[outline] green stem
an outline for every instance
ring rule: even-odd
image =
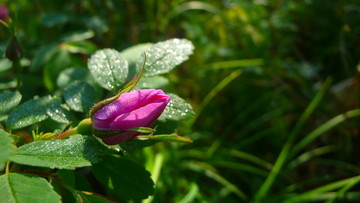
[[[64,139],[70,137],[72,135],[78,134],[77,133],[77,127],[70,129],[52,138],[53,139]]]
[[[16,87],[19,92],[20,92],[20,89],[22,85],[22,68],[20,64],[20,60],[18,59],[15,60],[11,62],[13,62],[13,69],[15,70],[16,74],[17,83],[17,87]]]
[[[10,172],[9,169],[10,161],[7,161],[6,164],[5,170],[5,174],[8,174]]]
[[[78,126],[68,130],[52,138],[55,139],[64,139],[76,134],[88,135],[92,134],[92,122],[90,118],[87,118],[83,120],[78,124]]]

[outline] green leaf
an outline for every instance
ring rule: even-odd
[[[153,43],[143,43],[145,44],[140,44],[130,47],[126,49],[121,52],[122,56],[125,58],[129,65],[129,70],[128,79],[131,79],[131,77],[137,74],[140,70],[140,67],[142,66],[137,66],[137,63],[139,59],[144,52],[149,49],[153,46]]]
[[[153,43],[142,43],[144,44],[140,44],[133,46],[132,46],[126,49],[121,52],[122,56],[126,59],[129,65],[132,69],[136,67],[135,66],[139,58],[142,54],[143,53],[148,50],[153,46]]]
[[[138,89],[162,89],[169,84],[169,80],[167,78],[160,76],[153,76],[151,77],[144,77],[140,80],[138,85],[135,87]]]
[[[82,68],[70,68],[61,72],[57,80],[57,83],[58,87],[63,88],[67,87],[71,83],[77,80],[80,81],[84,81],[89,82],[93,80],[90,73],[88,69]]]
[[[88,28],[96,32],[97,34],[101,33],[108,32],[109,28],[108,26],[109,26],[107,22],[104,20],[107,20],[99,16],[85,16],[78,19],[76,20],[78,20]]]
[[[69,52],[61,50],[59,50],[59,51],[55,53],[47,63],[44,69],[44,76],[43,74],[45,86],[49,90],[54,90],[56,85],[56,81],[61,71],[69,67],[71,63],[71,60]]]
[[[63,38],[62,37],[61,41],[66,42],[77,42],[82,41],[93,38],[95,35],[95,33],[93,31],[89,30],[87,31],[74,32],[67,35]]]
[[[170,96],[170,101],[162,114],[159,118],[159,120],[168,120],[166,119],[173,120],[185,120],[191,118],[194,114],[194,112],[190,104],[189,104],[184,100],[176,95],[169,93],[171,94],[166,94]]]
[[[11,155],[12,155],[16,148],[12,143],[14,141],[10,138],[10,134],[2,130],[0,130],[0,171],[3,169],[4,165],[4,163],[8,161],[9,160]]]
[[[11,113],[8,118],[7,123],[7,128],[10,129],[17,129],[25,127],[44,120],[48,118],[47,109],[51,107],[54,103],[58,102],[58,98],[49,96],[46,96],[41,98],[37,97],[34,98],[22,104]]]
[[[5,91],[7,92],[0,93],[0,115],[8,112],[18,105],[20,103],[22,96],[19,92],[15,92]]]
[[[0,82],[0,90],[5,90],[12,89],[16,88],[17,84],[17,82],[15,78],[14,78],[9,81]]]
[[[75,119],[74,118],[73,114],[71,113],[66,105],[61,104],[61,99],[59,98],[58,97],[55,101],[50,104],[49,105],[46,109],[46,112],[49,117],[53,120],[60,123],[68,123]]]
[[[79,167],[90,166],[94,163],[98,162],[101,154],[106,148],[101,144],[94,138],[91,136],[72,135],[70,138],[62,140],[50,140],[33,142],[22,146],[17,149],[14,156],[10,159],[17,163],[21,164],[44,167],[66,169],[73,169]]]
[[[62,43],[61,45],[63,50],[65,50],[71,53],[77,54],[78,53],[82,54],[89,55],[94,52],[95,52],[97,48],[96,45],[91,42],[87,41],[74,41],[76,42],[72,42]]]
[[[34,54],[35,57],[33,59],[31,63],[30,69],[33,73],[34,72],[42,68],[54,55],[57,51],[58,49],[57,44],[53,43],[54,44],[48,44],[39,48]]]
[[[65,101],[69,106],[72,109],[79,112],[86,112],[95,104],[96,96],[94,89],[88,84],[85,82],[80,81],[76,81],[72,83],[71,84],[71,85],[64,90],[64,95]]]
[[[61,197],[54,191],[52,186],[43,178],[32,175],[33,176],[23,174],[11,173],[0,176],[0,198],[3,202],[12,203],[50,203],[48,202],[55,203],[61,203]]]
[[[193,52],[194,47],[192,43],[188,40],[184,39],[173,39],[157,43],[150,48],[150,49],[145,52],[147,58],[146,65],[146,69],[144,75],[146,77],[166,73],[170,71],[178,65],[187,60]],[[138,59],[138,67],[142,65],[143,58]]]
[[[5,58],[1,59],[0,60],[0,72],[6,71],[10,69],[11,69],[12,65],[12,63],[9,59]]]
[[[62,169],[58,169],[57,172],[58,177],[64,181],[67,184],[77,190],[84,191],[90,191],[92,190],[92,186],[90,185],[89,181],[93,181],[91,180],[86,178],[86,174],[75,170]]]
[[[150,195],[154,194],[154,184],[150,176],[151,174],[142,166],[129,159],[118,157],[111,157],[107,156],[109,157],[104,157],[104,161],[99,164],[94,165],[93,172],[96,178],[103,184],[108,187],[116,193],[120,198],[128,200],[137,200],[146,199]]]
[[[69,22],[69,16],[64,13],[60,12],[50,12],[46,13],[42,13],[44,14],[41,16],[41,24],[48,27],[53,27],[53,26],[66,23],[68,20]]]
[[[119,52],[113,49],[103,49],[94,53],[89,59],[88,66],[93,77],[98,84],[104,88],[110,90],[117,91],[125,82],[127,78],[128,74],[128,64],[126,60],[122,56]]]

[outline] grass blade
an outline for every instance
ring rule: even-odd
[[[318,198],[323,195],[327,193],[342,187],[345,187],[350,184],[350,186],[352,186],[360,181],[360,176],[356,176],[354,177],[349,178],[342,180],[333,182],[326,185],[322,186],[319,187],[304,193],[288,199],[288,200],[284,201],[287,203],[296,202],[303,202],[306,200],[310,200],[314,198]],[[331,197],[332,198],[334,198],[336,194],[337,193],[333,193]],[[360,198],[360,195],[358,194],[357,193],[357,198]]]
[[[360,109],[354,109],[342,114],[341,114],[327,121],[327,122],[320,126],[310,133],[303,139],[297,144],[294,147],[291,151],[289,157],[293,157],[294,156],[305,147],[314,140],[327,131],[335,127],[341,123],[351,118],[355,117],[360,116]]]
[[[223,89],[232,81],[239,76],[242,72],[242,70],[236,70],[230,74],[214,87],[206,96],[202,101],[198,107],[196,111],[195,115],[191,121],[190,122],[189,126],[193,126],[192,125],[197,119],[208,103]]]
[[[332,79],[327,79],[324,84],[320,90],[315,96],[297,122],[293,130],[290,134],[276,161],[269,175],[255,195],[254,199],[254,203],[258,203],[262,202],[264,198],[265,198],[283,167],[285,163],[288,158],[288,154],[291,148],[293,140],[297,137],[305,122],[310,116],[318,105],[329,87]]]

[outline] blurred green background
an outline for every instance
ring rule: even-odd
[[[360,201],[359,183],[360,161],[359,113],[360,27],[360,5],[358,0],[339,0],[335,1],[315,0],[216,0],[196,1],[174,0],[67,0],[2,0],[0,4],[9,8],[25,57],[22,61],[25,74],[23,92],[25,98],[49,94],[55,90],[57,76],[62,70],[72,67],[86,67],[88,57],[98,49],[110,47],[119,50],[141,43],[161,41],[172,38],[186,38],[193,42],[196,51],[189,60],[166,76],[171,81],[162,88],[166,91],[176,93],[191,103],[196,113],[192,120],[181,123],[178,133],[195,141],[191,144],[178,144],[162,143],[127,154],[139,162],[143,162],[156,183],[156,194],[145,202],[305,202],[309,201],[328,202]],[[14,74],[5,60],[1,60],[0,72],[1,90],[15,87]],[[11,36],[3,26],[0,31],[1,50],[3,53]]]

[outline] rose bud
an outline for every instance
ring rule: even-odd
[[[6,22],[6,23],[8,22],[9,14],[8,9],[6,7],[0,6],[0,20]]]
[[[155,120],[159,117],[164,110],[171,98],[161,90],[149,89],[142,89],[144,90],[139,90],[121,94],[119,98],[99,110],[94,114],[93,119],[94,134],[102,139],[104,143],[111,145],[115,145],[141,134],[141,132],[131,131],[131,129],[142,127],[148,127],[152,125]]]
[[[8,59],[12,61],[19,60],[23,55],[23,51],[19,42],[16,36],[14,35],[10,41],[10,42],[7,47],[5,54]]]

